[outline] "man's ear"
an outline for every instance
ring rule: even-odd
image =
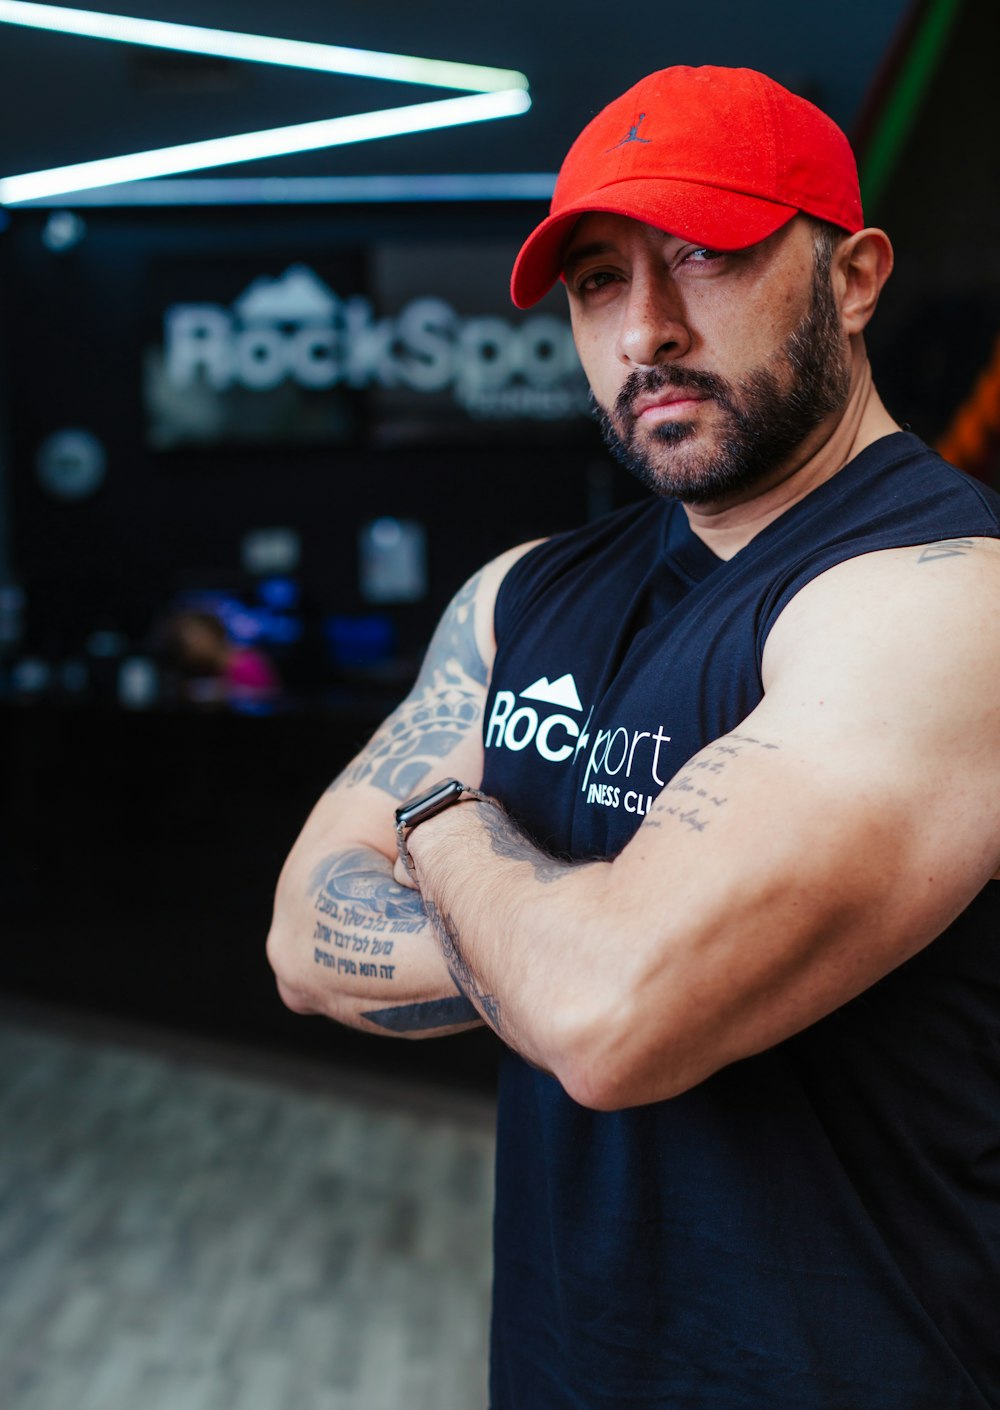
[[[876,228],[866,228],[840,242],[834,253],[832,274],[835,289],[840,301],[842,326],[848,335],[861,334],[874,312],[881,291],[892,270],[894,258],[891,242],[885,232]]]

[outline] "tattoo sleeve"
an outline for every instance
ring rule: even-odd
[[[401,801],[417,790],[470,732],[479,728],[487,669],[477,646],[474,630],[474,608],[481,575],[477,575],[460,590],[445,613],[432,640],[414,688],[400,707],[393,713],[356,760],[332,785],[330,789],[351,788],[366,783]]]

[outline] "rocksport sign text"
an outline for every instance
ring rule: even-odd
[[[181,391],[203,383],[221,394],[235,387],[266,392],[289,380],[314,391],[340,385],[355,389],[399,387],[426,394],[449,393],[470,416],[491,419],[561,419],[587,412],[587,390],[567,321],[542,313],[515,323],[497,315],[463,316],[438,296],[412,299],[398,313],[377,318],[370,302],[362,296],[339,297],[308,266],[293,265],[278,279],[263,277],[254,281],[230,308],[214,303],[178,303],[165,313],[165,371],[168,381]]]

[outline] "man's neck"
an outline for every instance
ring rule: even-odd
[[[799,456],[776,472],[772,480],[754,486],[744,497],[703,505],[684,505],[692,531],[720,558],[728,561],[768,525],[835,474],[873,442],[900,429],[884,407],[872,382],[870,366],[862,351],[856,362],[849,400],[834,422],[824,422],[803,445]]]

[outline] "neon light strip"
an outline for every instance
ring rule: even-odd
[[[904,60],[900,74],[869,143],[860,174],[865,207],[874,207],[884,192],[945,48],[955,18],[961,5],[961,0],[931,0],[927,13]]]
[[[206,205],[355,204],[397,202],[505,201],[549,201],[554,189],[556,173],[524,173],[422,174],[280,178],[200,178],[139,181],[50,196],[21,203],[28,208],[76,208],[197,206]]]
[[[54,195],[229,164],[516,115],[530,108],[529,94],[520,89],[497,93],[479,94],[318,121],[109,158],[0,179],[0,204],[10,205]]]
[[[517,71],[248,34],[76,9],[21,0],[0,0],[0,23],[179,51],[311,70],[479,92],[492,92],[528,86],[526,77]]]

